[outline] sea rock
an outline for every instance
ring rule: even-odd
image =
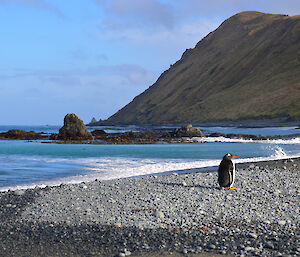
[[[12,139],[29,140],[33,140],[44,139],[47,137],[41,133],[38,133],[33,131],[29,131],[29,132],[17,129],[11,129],[13,130],[8,130],[10,131],[0,133],[0,138],[7,139]]]
[[[180,128],[175,129],[174,134],[175,137],[202,137],[204,136],[203,132],[199,129],[198,128],[194,128],[191,124],[184,126]]]
[[[104,130],[98,129],[100,130],[95,130],[91,132],[94,137],[98,138],[102,138],[103,136],[107,136],[107,134]]]
[[[227,135],[219,132],[215,132],[213,133],[212,133],[208,136],[211,137],[224,137]]]
[[[90,123],[90,124],[98,122],[97,121],[95,117],[94,117],[93,117]]]
[[[82,120],[81,120],[74,114],[67,114],[64,119],[64,126],[59,130],[58,139],[67,140],[84,140],[91,139],[92,137],[91,133],[88,132]]]
[[[15,195],[20,196],[25,194],[25,190],[15,190],[14,193]]]

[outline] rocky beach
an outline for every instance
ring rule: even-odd
[[[2,192],[0,199],[1,207],[0,216],[1,256],[175,256],[298,256],[300,252],[299,237],[299,175],[300,159],[281,160],[237,165],[236,190],[222,190],[218,189],[216,167],[190,173],[186,171],[156,176],[149,176],[74,184],[63,184],[59,186]]]

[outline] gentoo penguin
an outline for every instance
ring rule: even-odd
[[[235,177],[235,166],[233,162],[232,161],[233,158],[238,157],[228,153],[223,158],[219,166],[218,171],[218,182],[220,186],[221,189],[225,188],[234,189],[232,187],[234,183]]]

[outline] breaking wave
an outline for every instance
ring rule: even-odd
[[[185,140],[187,141],[203,143],[208,142],[221,142],[240,143],[251,143],[270,144],[276,144],[295,145],[299,145],[300,143],[300,137],[297,137],[289,139],[272,139],[262,140],[244,139],[240,139],[221,137],[195,137],[191,138],[186,138]]]
[[[49,169],[59,169],[62,164],[64,169],[68,166],[71,170],[80,167],[82,173],[78,175],[71,175],[63,177],[55,177],[52,179],[46,179],[42,181],[16,185],[14,186],[5,186],[0,188],[0,191],[5,191],[9,189],[14,190],[19,189],[32,188],[38,185],[41,187],[58,185],[62,183],[73,184],[84,182],[94,181],[95,179],[102,180],[107,180],[163,173],[182,172],[180,171],[189,172],[199,171],[201,168],[218,166],[221,160],[219,159],[201,159],[197,160],[181,159],[162,159],[140,158],[114,157],[103,157],[73,158],[54,158],[42,156],[23,156],[19,161],[25,163],[23,162],[29,161],[35,163],[45,163],[49,165]],[[271,147],[269,148],[270,156],[262,157],[239,158],[234,161],[237,163],[244,163],[264,161],[285,159],[290,158],[300,158],[300,153],[289,153],[279,146]]]

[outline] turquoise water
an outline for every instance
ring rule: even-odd
[[[171,172],[181,170],[189,170],[218,165],[223,155],[229,152],[239,156],[237,163],[261,160],[279,159],[290,157],[300,157],[300,136],[292,139],[276,140],[258,142],[243,140],[230,140],[222,138],[213,139],[222,142],[207,142],[188,144],[166,144],[144,145],[115,145],[45,144],[38,141],[33,142],[9,140],[0,140],[0,190],[19,187],[31,187],[37,184],[42,185],[54,185],[62,182],[75,183],[82,181],[89,181],[95,179],[108,179],[119,178],[165,172]],[[292,135],[296,128],[273,128],[268,130],[273,133],[286,135],[287,131]],[[39,127],[45,132],[44,127]],[[226,128],[230,131],[234,128]],[[34,126],[33,130],[38,131]],[[260,134],[265,130],[261,129]],[[242,129],[237,133],[242,133]]]
[[[106,157],[141,158],[168,159],[216,159],[224,155],[225,152],[232,152],[239,155],[240,158],[262,157],[266,157],[273,153],[276,146],[280,147],[286,152],[292,155],[297,154],[300,149],[300,145],[288,144],[282,144],[250,143],[215,142],[186,144],[164,144],[142,145],[98,145],[76,144],[46,144],[38,142],[32,142],[12,140],[2,140],[0,143],[0,156],[4,157],[13,156],[17,157],[24,156],[33,156],[37,159],[37,156],[43,156],[51,158],[71,158]]]

